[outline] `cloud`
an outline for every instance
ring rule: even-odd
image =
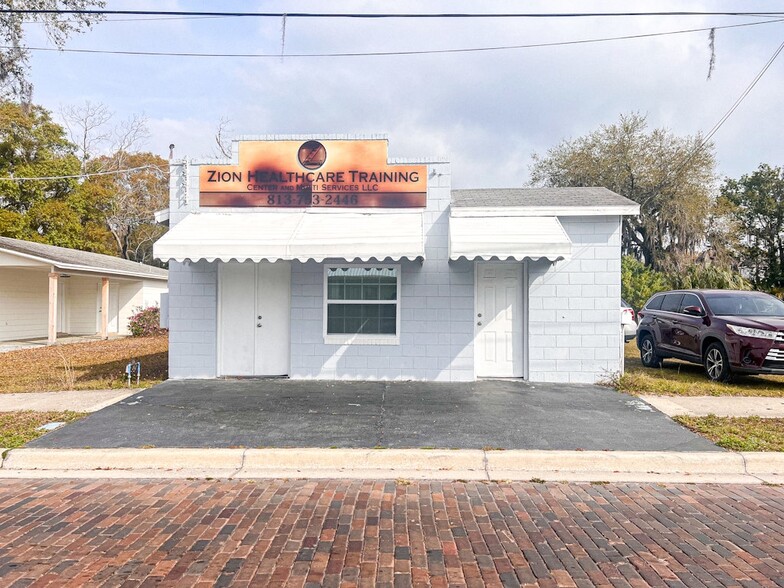
[[[516,186],[526,181],[530,154],[615,121],[621,113],[645,112],[651,126],[667,126],[680,135],[709,130],[731,105],[780,43],[781,23],[752,28],[717,31],[717,66],[712,81],[706,81],[708,63],[707,32],[561,47],[441,55],[335,58],[204,59],[36,54],[33,65],[37,99],[50,108],[62,102],[78,102],[85,96],[105,102],[122,117],[143,110],[152,121],[151,149],[159,153],[174,141],[179,155],[200,156],[210,152],[219,117],[227,115],[238,134],[384,132],[390,135],[390,151],[393,156],[448,155],[453,161],[453,181],[458,187]],[[405,50],[537,43],[644,33],[734,23],[740,19],[714,17],[610,19],[412,21],[286,20],[285,53]],[[219,52],[279,52],[281,48],[281,19],[201,19],[128,24],[107,23],[68,44],[79,47]],[[776,63],[715,138],[721,174],[736,175],[753,170],[761,161],[784,162],[784,145],[778,136],[784,117],[779,89],[784,86],[784,66]],[[480,10],[474,2],[428,2],[427,10],[469,11]],[[388,3],[342,2],[340,11],[390,11]],[[524,5],[527,11],[577,10],[574,3],[542,2]],[[519,1],[482,3],[482,11],[523,11]],[[682,9],[678,2],[639,2],[634,10]],[[619,10],[618,2],[580,3],[579,10]],[[690,9],[736,9],[731,2],[690,5]],[[396,11],[423,11],[421,2],[395,2]],[[169,2],[166,6],[211,9],[214,4]],[[263,9],[276,12],[289,4],[270,1]],[[300,10],[325,10],[322,3],[305,3]],[[775,2],[756,2],[756,10],[776,9]],[[225,2],[221,9],[246,9],[243,3]]]

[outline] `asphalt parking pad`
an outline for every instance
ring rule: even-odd
[[[156,447],[314,447],[475,448],[588,450],[721,451],[708,441],[688,431],[635,397],[597,386],[496,381],[462,383],[302,381],[280,380],[196,380],[170,381],[141,392],[29,443],[29,447],[71,448]]]

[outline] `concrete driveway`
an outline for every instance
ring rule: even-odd
[[[454,384],[411,382],[356,382],[269,380],[204,380],[196,381],[170,381],[151,388],[31,442],[28,447],[74,448],[157,447],[342,447],[555,449],[683,451],[721,450],[714,445],[683,428],[635,397],[597,386],[494,381]]]

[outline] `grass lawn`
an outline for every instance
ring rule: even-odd
[[[635,339],[625,345],[625,374],[619,378],[613,378],[611,384],[621,391],[633,394],[700,396],[755,396],[784,397],[784,376],[736,376],[732,384],[713,383],[707,379],[702,366],[673,359],[666,359],[660,368],[646,368],[642,366]]]
[[[673,420],[707,438],[719,446],[730,450],[741,451],[784,451],[784,419],[767,419],[756,417],[718,417],[714,415],[703,417],[676,416]]]
[[[0,393],[56,391],[62,390],[119,388],[124,386],[124,367],[133,359],[141,362],[141,384],[148,386],[167,379],[168,364],[168,335],[151,337],[129,337],[104,341],[95,341],[51,346],[0,353]]]
[[[37,430],[39,426],[52,422],[71,422],[83,417],[87,414],[68,411],[60,412],[56,411],[46,412],[24,411],[0,412],[0,448],[10,449],[20,447],[26,443],[43,435],[46,431]]]

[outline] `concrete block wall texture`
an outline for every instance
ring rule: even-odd
[[[292,262],[291,305],[291,377],[307,379],[356,379],[463,381],[474,380],[474,262],[448,262],[448,222],[451,197],[451,173],[449,163],[428,162],[429,188],[424,220],[426,261],[422,262],[401,261],[401,328],[399,345],[325,344],[323,334],[323,264]],[[555,263],[528,261],[528,378],[533,381],[592,383],[621,368],[620,293],[620,216],[603,217],[563,217],[559,218],[573,244],[572,260]],[[218,263],[171,263],[169,276],[170,378],[212,378],[217,376],[217,315]],[[172,226],[198,207],[198,163],[171,165],[170,194],[170,222]]]
[[[323,297],[324,263],[292,263],[292,320],[291,377],[306,379],[338,379],[468,381],[474,380],[473,353],[473,302],[474,268],[471,262],[448,263],[448,212],[451,199],[451,170],[447,163],[431,163],[428,167],[429,181],[427,207],[424,213],[425,259],[423,263],[405,260],[401,262],[401,292],[399,296],[401,310],[400,345],[325,344],[323,334]]]
[[[533,381],[593,383],[621,369],[621,345],[622,337],[620,325],[621,270],[621,218],[617,216],[563,217],[559,219],[572,242],[572,257],[569,261],[549,262],[529,262],[528,329],[529,379]]]
[[[183,378],[215,378],[217,374],[217,292],[218,264],[202,261],[195,263],[190,262],[180,263],[171,261],[169,265],[169,301],[168,322],[170,331],[169,338],[169,377],[174,379]]]

